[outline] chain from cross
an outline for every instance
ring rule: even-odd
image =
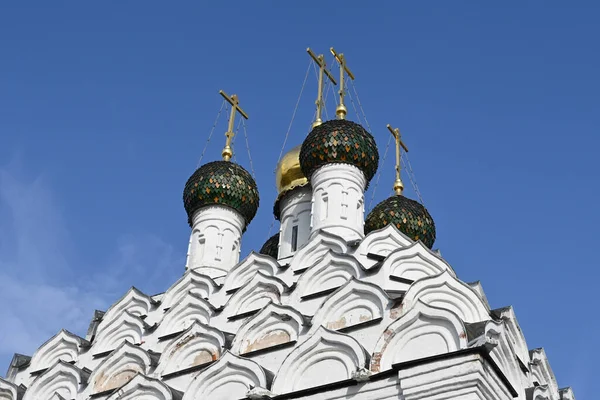
[[[353,74],[348,67],[343,53],[337,53],[332,46],[330,50],[333,55],[337,61],[340,67],[340,75],[339,104],[336,110],[336,114],[338,119],[345,119],[347,113],[347,109],[344,104],[345,88],[345,82],[344,78],[346,73],[353,81],[355,78]]]
[[[323,76],[326,75],[334,85],[338,85],[334,78],[326,68],[326,64],[325,59],[323,54],[316,55],[310,48],[307,48],[307,52],[319,67],[318,88],[318,93],[316,102],[315,102],[317,110],[316,114],[316,118],[312,125],[313,128],[321,124],[322,124],[322,111],[324,107],[323,94]]]
[[[404,187],[403,183],[401,179],[401,149],[408,153],[408,148],[402,140],[399,128],[392,128],[390,124],[387,124],[387,127],[393,136],[395,140],[396,154],[396,164],[395,169],[396,173],[396,177],[393,188],[397,195],[402,195]]]
[[[222,156],[224,161],[229,161],[233,155],[233,150],[231,144],[233,138],[235,134],[234,129],[234,123],[236,112],[239,112],[244,119],[249,119],[248,115],[239,107],[239,100],[236,94],[229,96],[222,90],[218,92],[230,103],[231,107],[228,129],[225,134],[226,138],[226,143],[224,148],[222,152]]]

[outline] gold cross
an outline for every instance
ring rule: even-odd
[[[233,151],[231,147],[231,143],[234,136],[234,123],[236,111],[240,113],[245,119],[248,119],[248,115],[239,107],[239,100],[236,94],[229,96],[222,90],[218,91],[231,105],[231,110],[228,127],[228,131],[225,133],[226,139],[226,143],[222,153],[223,160],[229,161],[233,155]]]
[[[312,126],[314,128],[322,123],[322,119],[321,117],[324,106],[323,95],[323,75],[325,74],[335,86],[337,83],[333,77],[330,73],[326,68],[326,63],[323,54],[315,55],[311,49],[307,48],[308,53],[314,61],[319,67],[318,94],[316,102],[316,118]]]
[[[402,195],[404,187],[400,174],[401,168],[401,147],[405,152],[409,152],[407,147],[402,140],[399,128],[393,129],[390,124],[386,124],[388,129],[395,138],[396,150],[396,164],[395,168],[396,172],[396,178],[393,189],[397,195]]]
[[[347,115],[347,110],[344,104],[345,87],[344,76],[346,72],[353,81],[355,78],[353,74],[348,67],[344,55],[341,53],[337,53],[332,46],[330,50],[339,64],[340,66],[340,88],[339,93],[340,99],[338,107],[336,109],[336,114],[339,119],[345,119],[346,113]]]

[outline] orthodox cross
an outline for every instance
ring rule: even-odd
[[[313,128],[321,124],[322,122],[321,114],[324,107],[323,96],[323,76],[326,75],[335,86],[337,83],[326,67],[325,59],[323,54],[316,56],[310,48],[306,48],[308,53],[314,61],[319,67],[318,94],[316,102],[316,118],[312,126]]]
[[[346,113],[347,115],[347,110],[344,104],[345,86],[344,77],[346,72],[353,81],[355,79],[353,74],[348,67],[343,53],[337,53],[332,46],[330,50],[340,66],[340,87],[339,94],[340,98],[338,107],[336,109],[336,114],[339,119],[345,119]]]
[[[233,151],[231,147],[231,143],[234,136],[234,123],[236,111],[240,113],[245,119],[248,119],[248,115],[239,107],[239,100],[236,94],[229,96],[222,90],[218,91],[231,105],[231,110],[228,127],[228,131],[225,133],[226,139],[226,143],[222,153],[223,160],[229,161],[233,155]]]
[[[390,124],[386,124],[388,129],[395,138],[396,150],[396,164],[395,169],[396,173],[396,177],[393,188],[397,195],[402,195],[404,187],[400,174],[401,168],[401,147],[405,152],[409,152],[407,147],[402,140],[399,128],[392,128]]]

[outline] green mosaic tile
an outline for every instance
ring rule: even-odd
[[[377,172],[379,157],[378,150],[373,136],[360,125],[348,120],[330,120],[314,128],[303,142],[300,154],[300,160],[302,171],[309,179],[314,171],[324,165],[332,163],[344,163],[353,165],[362,170],[368,183]]]
[[[389,224],[393,224],[400,231],[415,241],[419,240],[425,244],[428,248],[432,248],[436,237],[435,224],[433,219],[425,207],[416,201],[407,198],[401,195],[395,195],[383,201],[373,208],[367,217],[365,223],[365,234],[383,228]]]
[[[188,216],[188,221],[191,225],[193,215],[198,209],[210,205],[221,205],[231,207],[240,213],[245,218],[246,227],[255,216],[259,205],[259,195],[256,183],[250,174],[243,168],[237,164],[227,161],[215,161],[206,164],[197,169],[187,182],[183,194],[184,206]]]

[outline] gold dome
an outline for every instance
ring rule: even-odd
[[[300,144],[299,146],[295,147],[284,155],[277,166],[276,173],[276,184],[279,195],[280,194],[293,188],[306,185],[309,182],[302,172],[300,165],[299,157],[301,146]]]

